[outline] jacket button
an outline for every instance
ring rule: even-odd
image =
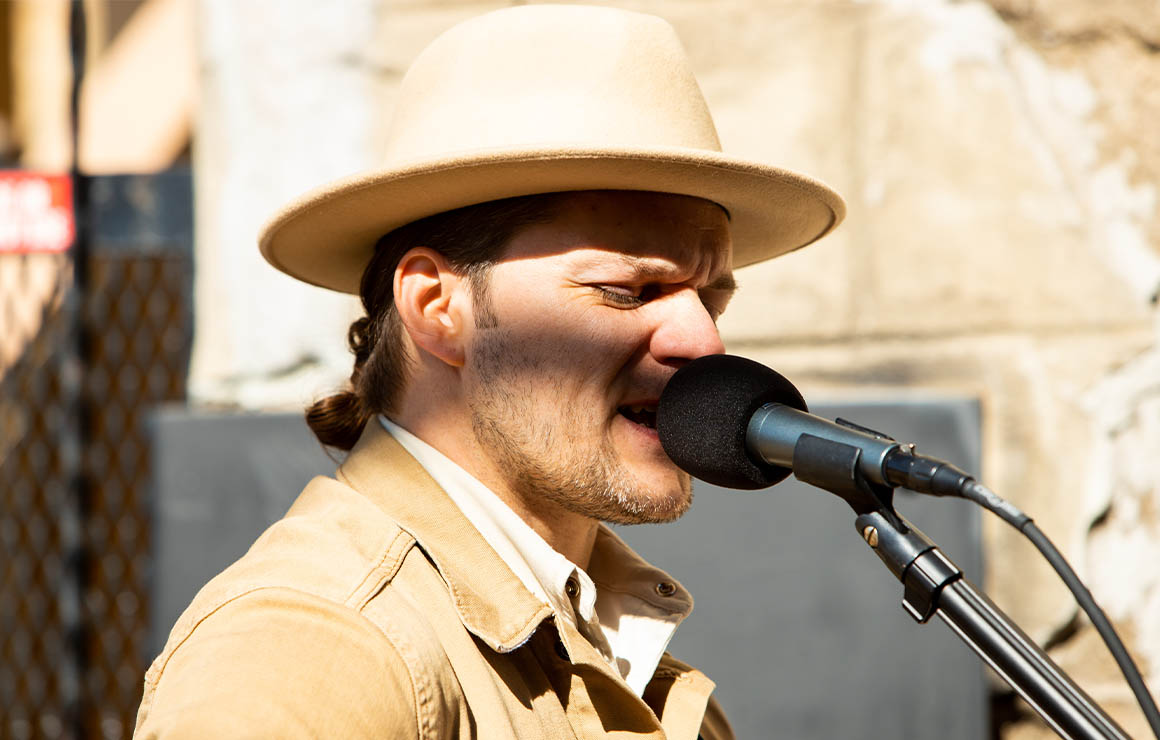
[[[557,640],[555,643],[555,650],[557,654],[561,659],[566,661],[570,661],[570,657],[566,648],[561,640]]]
[[[672,597],[676,591],[676,585],[670,582],[661,582],[656,585],[655,589],[658,594],[663,597]]]
[[[573,577],[569,577],[565,583],[565,593],[570,598],[575,598],[578,594],[580,589],[578,581]]]

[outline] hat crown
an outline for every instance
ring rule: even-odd
[[[654,16],[608,8],[583,6],[537,5],[499,10],[462,23],[437,38],[413,63],[402,83],[386,145],[387,163],[401,163],[482,150],[625,149],[678,147],[720,152],[720,145],[712,119],[678,36],[668,23]]]

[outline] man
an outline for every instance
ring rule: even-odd
[[[622,737],[718,738],[732,736],[705,676],[664,652],[693,600],[675,580],[644,562],[600,522],[665,522],[682,515],[691,501],[690,480],[665,457],[654,428],[656,402],[669,376],[690,359],[724,351],[715,324],[734,290],[733,269],[804,245],[832,229],[844,212],[837,194],[799,175],[722,155],[699,90],[671,28],[657,18],[603,8],[531,5],[488,14],[453,28],[428,47],[403,80],[384,168],[307,195],[274,219],[263,234],[262,252],[277,268],[313,284],[360,294],[367,312],[349,331],[355,362],[351,389],[314,404],[307,417],[322,442],[350,452],[333,479],[317,478],[246,556],[199,592],[147,675],[138,736]]]

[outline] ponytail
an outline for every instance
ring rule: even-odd
[[[323,445],[347,451],[351,450],[360,437],[367,423],[375,413],[364,401],[367,395],[360,382],[365,367],[376,344],[376,327],[369,316],[363,316],[352,323],[348,330],[347,338],[349,347],[355,357],[354,367],[351,377],[352,388],[323,398],[310,405],[305,412],[306,423]]]
[[[321,399],[308,407],[305,415],[307,423],[315,435],[323,445],[347,451],[351,450],[361,436],[367,422],[374,415],[365,409],[355,392],[348,390]]]

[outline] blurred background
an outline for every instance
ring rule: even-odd
[[[307,402],[342,385],[352,363],[343,340],[358,307],[352,299],[301,285],[266,266],[255,248],[259,227],[278,206],[315,185],[375,165],[399,79],[420,48],[457,21],[510,3],[452,0],[0,0],[0,737],[126,737],[132,730],[144,672],[172,623],[158,605],[182,558],[162,527],[220,501],[202,520],[224,526],[220,507],[240,506],[266,524],[281,514],[298,489],[274,501],[229,491],[174,502],[172,489],[205,486],[218,460],[205,451],[186,467],[193,438],[299,439],[296,415]],[[613,5],[662,15],[678,29],[714,115],[725,150],[819,176],[847,198],[848,221],[823,243],[738,274],[741,290],[720,324],[730,351],[770,364],[796,382],[807,398],[862,403],[953,403],[973,420],[961,446],[989,485],[1033,516],[1073,563],[1124,637],[1155,693],[1160,684],[1160,165],[1160,5],[1153,0],[628,0]],[[1135,736],[1148,734],[1125,683],[1064,587],[1019,535],[987,519],[967,526],[982,560],[972,578]],[[1001,687],[989,682],[984,736],[1033,739],[1052,735]],[[322,458],[296,464],[304,471],[331,464]],[[851,537],[850,521],[837,515],[839,536]]]

